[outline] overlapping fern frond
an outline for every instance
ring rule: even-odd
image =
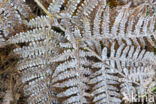
[[[121,45],[121,44],[125,43],[128,45],[140,46],[144,48],[147,44],[147,42],[154,46],[154,42],[153,42],[151,37],[153,36],[155,39],[155,28],[154,26],[156,17],[154,13],[152,16],[146,16],[144,9],[146,6],[146,4],[143,4],[133,9],[129,8],[130,4],[126,5],[126,6],[119,10],[115,17],[112,18],[110,14],[111,14],[110,9],[109,7],[106,7],[103,12],[100,7],[97,9],[97,13],[94,17],[94,20],[84,17],[83,21],[84,25],[84,31],[85,33],[84,38],[86,38],[86,40],[93,40],[91,41],[97,40],[101,40],[104,44],[105,46],[108,42],[112,42],[117,41],[117,43]]]
[[[23,0],[0,0],[0,44],[1,42],[0,47],[1,47],[5,45],[3,42],[7,40],[10,37],[16,34],[16,33],[23,32],[21,31],[26,30],[26,27],[24,21],[31,18],[32,14],[30,7],[27,5],[26,4]]]
[[[59,43],[58,42],[62,41],[61,35],[50,28],[42,27],[43,28],[34,29],[31,31],[21,33],[16,35],[8,40],[9,43],[27,43],[27,45],[20,48],[17,48],[13,51],[17,54],[20,55],[21,59],[18,64],[17,66],[17,70],[21,71],[21,76],[22,74],[21,81],[24,83],[30,83],[24,87],[26,96],[27,95],[30,95],[29,103],[42,103],[48,101],[50,102],[54,100],[52,98],[48,100],[49,96],[53,96],[51,94],[54,92],[50,91],[49,90],[50,82],[50,78],[48,78],[54,70],[52,69],[55,69],[55,64],[51,64],[49,61],[49,56],[52,57],[53,57],[58,54],[60,50],[58,46]]]
[[[137,91],[140,95],[144,93],[147,86],[144,86],[146,81],[152,76],[154,75],[154,73],[152,69],[155,68],[155,64],[151,64],[156,62],[152,59],[152,56],[155,60],[155,58],[154,54],[149,52],[145,52],[145,50],[141,50],[138,48],[134,49],[134,46],[130,46],[124,47],[124,45],[122,45],[116,50],[114,49],[114,45],[112,45],[110,50],[106,47],[102,49],[102,53],[101,58],[100,62],[95,62],[92,67],[97,69],[95,70],[94,68],[95,74],[94,72],[90,84],[94,85],[93,89],[93,93],[92,91],[94,97],[93,101],[97,103],[98,104],[108,103],[106,104],[115,103],[121,103],[120,96],[122,95],[130,100],[132,96],[137,96],[136,93]],[[114,86],[120,85],[119,89]],[[148,84],[150,83],[149,81]]]

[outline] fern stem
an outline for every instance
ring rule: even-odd
[[[53,15],[49,13],[46,9],[38,0],[33,0],[38,4],[39,8],[40,6],[41,8],[49,17],[53,22],[52,16]]]
[[[93,51],[87,47],[83,48],[89,51],[96,57],[101,61],[102,61],[102,58],[97,54]]]

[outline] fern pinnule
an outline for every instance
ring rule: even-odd
[[[49,36],[49,38],[53,37],[52,33],[53,34],[59,34],[57,35],[60,36],[62,35],[59,35],[60,34],[51,29],[43,27],[44,28],[36,28],[32,30],[26,32],[22,32],[18,34],[17,34],[9,39],[7,41],[8,44],[22,43],[26,42],[27,43],[37,41],[44,40]],[[52,35],[49,35],[50,33]],[[55,35],[54,38],[56,38]]]
[[[41,17],[37,17],[33,19],[32,18],[29,22],[25,23],[29,26],[28,27],[32,28],[36,28],[39,27],[37,28],[44,27],[48,26],[47,27],[52,25],[50,24],[51,22],[49,18],[47,17],[49,16],[39,16]]]

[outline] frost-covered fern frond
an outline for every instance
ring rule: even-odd
[[[121,102],[119,90],[116,86],[118,83],[119,78],[116,75],[115,77],[116,71],[115,73],[114,69],[110,69],[105,66],[105,63],[104,65],[101,61],[101,63],[97,63],[93,64],[93,68],[99,68],[101,69],[97,71],[91,76],[94,77],[90,79],[90,84],[92,84],[95,86],[92,88],[93,92],[92,91],[91,96],[93,96],[93,102],[95,102],[95,104],[120,104]]]
[[[89,93],[86,91],[90,88],[87,86],[88,78],[88,77],[91,73],[91,71],[89,67],[91,63],[87,58],[87,57],[91,56],[91,53],[86,51],[83,49],[84,45],[84,43],[80,41],[81,35],[79,30],[78,29],[70,27],[71,23],[70,25],[68,22],[66,22],[67,28],[65,32],[65,35],[68,41],[64,43],[62,43],[59,45],[65,49],[65,50],[63,53],[51,59],[54,59],[50,61],[57,62],[61,62],[56,68],[52,76],[52,82],[55,83],[53,86],[59,88],[61,92],[60,91],[57,95],[58,98],[62,98],[64,99],[62,103],[65,104],[82,104],[89,103],[87,99],[88,96],[89,98]]]
[[[156,31],[155,26],[156,16],[154,13],[152,16],[148,15],[147,17],[145,12],[143,12],[145,7],[146,7],[146,4],[142,4],[134,9],[129,8],[130,4],[128,4],[126,5],[116,12],[116,16],[112,17],[111,18],[110,14],[115,11],[111,11],[109,7],[104,8],[99,6],[96,13],[95,12],[94,18],[88,18],[85,16],[82,21],[83,21],[84,30],[84,38],[86,38],[86,42],[88,40],[96,41],[95,40],[101,40],[105,46],[111,42],[117,41],[120,45],[124,43],[125,43],[128,45],[140,46],[144,48],[149,42],[153,47],[154,43],[151,38],[152,36],[155,38]],[[97,44],[98,47],[98,43],[96,42]],[[91,44],[89,41],[88,44],[90,43]]]
[[[0,0],[0,27],[1,35],[3,35],[3,37],[6,37],[11,33],[15,31],[15,26],[20,25],[22,22],[21,17],[11,4],[7,3],[9,2],[5,2],[2,0]]]
[[[53,0],[50,4],[47,11],[46,12],[47,16],[43,16],[39,17],[36,18],[31,20],[28,25],[28,22],[27,25],[31,27],[36,27],[34,26],[39,27],[45,25],[50,25],[58,27],[62,29],[63,30],[65,29],[64,25],[62,25],[62,22],[63,20],[68,18],[69,19],[81,22],[83,21],[80,21],[80,17],[82,20],[83,15],[89,15],[93,14],[91,13],[94,8],[97,8],[98,5],[103,5],[105,4],[106,6],[106,0],[96,0],[98,1],[92,0]],[[39,21],[44,21],[42,22],[37,22]],[[72,19],[74,16],[74,20]],[[75,24],[78,25],[80,24]]]
[[[115,50],[115,46],[114,43],[111,47],[110,51],[109,49],[110,55],[111,56],[107,58],[106,61],[110,61],[111,62],[111,66],[118,69],[120,71],[121,71],[123,67],[130,67],[145,66],[153,65],[154,68],[155,66],[155,60],[154,60],[156,57],[155,57],[153,52],[149,52],[144,50],[141,50],[140,47],[134,48],[134,46],[126,46],[126,48],[123,44],[119,46],[117,50]],[[107,53],[108,55],[108,52],[106,48],[105,50],[105,54]]]
[[[52,74],[52,69],[54,66],[53,67],[49,67],[44,65],[39,65],[35,67],[28,68],[24,71],[22,73],[22,78],[21,78],[24,83],[29,83],[24,86],[24,92],[25,96],[29,96],[27,100],[28,104],[57,104],[58,102],[55,96],[56,96],[55,92],[52,90],[55,90],[50,88],[51,83],[50,78],[49,79],[51,72]]]
[[[147,85],[151,82],[148,82],[150,78],[154,75],[155,61],[154,62],[155,57],[153,53],[151,52],[146,52],[145,50],[141,50],[138,48],[134,49],[134,46],[128,46],[124,47],[124,45],[122,45],[117,49],[116,50],[113,44],[110,49],[106,47],[102,49],[101,55],[99,55],[98,59],[100,59],[100,62],[95,62],[92,67],[93,67],[93,72],[95,72],[91,75],[90,84],[94,85],[93,89],[92,87],[93,93],[92,91],[93,101],[97,104],[118,104],[122,103],[120,98],[122,97],[123,99],[128,98],[130,103],[131,102],[135,100],[130,98],[135,95],[136,97],[137,91],[139,95],[147,93],[146,91],[147,87]],[[120,91],[117,86],[117,85],[120,85]],[[124,97],[121,96],[122,94]]]
[[[59,46],[59,42],[63,41],[63,37],[58,33],[49,27],[48,27],[45,25],[41,25],[40,28],[36,28],[26,32],[22,32],[14,36],[9,38],[7,41],[8,44],[26,44],[26,45],[20,48],[16,48],[14,51],[15,54],[19,55],[21,59],[20,60],[17,65],[17,71],[18,69],[21,73],[21,82],[27,85],[24,88],[25,94],[26,96],[30,96],[28,99],[28,103],[31,104],[37,103],[38,104],[49,103],[55,100],[57,100],[52,96],[54,96],[54,92],[49,88],[51,79],[51,77],[48,77],[51,75],[55,68],[55,64],[53,64],[49,63],[50,56],[51,57],[53,57],[58,54],[61,50],[62,49],[57,46]],[[30,24],[31,24],[32,19],[31,21],[27,23]],[[32,26],[33,28],[39,26]]]
[[[53,0],[53,1],[50,5],[48,9],[50,13],[55,14],[56,14],[56,13],[65,18],[69,18],[75,16],[78,18],[81,18],[82,15],[87,15],[91,14],[92,10],[97,7],[99,3],[99,5],[102,4],[103,4],[103,1],[106,5],[106,0]]]
[[[32,17],[32,14],[30,8],[21,0],[0,0],[0,42],[7,40],[10,36],[12,36],[17,33],[25,30],[24,26],[24,21],[25,19],[29,19],[31,14]],[[2,42],[1,44],[3,44]]]
[[[123,68],[123,74],[122,78],[119,79],[120,84],[121,82],[120,87],[121,87],[120,91],[123,96],[123,100],[125,100],[125,97],[129,102],[133,102],[135,101],[136,103],[137,99],[136,98],[132,98],[132,96],[136,96],[146,94],[147,92],[148,86],[146,85],[148,85],[152,82],[150,81],[151,79],[154,75],[154,71],[152,67],[153,66],[148,66],[146,67],[142,66],[140,67],[131,67],[130,69],[126,68]]]
[[[24,19],[29,19],[33,16],[32,12],[30,8],[24,1],[25,0],[7,0],[7,2],[13,6],[15,10],[19,12],[22,17],[24,17]]]

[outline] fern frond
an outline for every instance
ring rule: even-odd
[[[115,46],[113,44],[110,51],[108,48],[103,48],[103,49],[100,56],[101,58],[100,62],[95,62],[92,67],[95,68],[94,70],[98,68],[99,70],[92,74],[91,78],[90,83],[94,85],[92,95],[94,97],[93,102],[98,103],[96,104],[105,103],[115,103],[119,103],[121,102],[120,98],[120,94],[118,91],[118,89],[111,85],[116,84],[114,85],[120,84],[121,89],[121,93],[123,94],[125,98],[127,98],[132,102],[131,98],[132,94],[136,94],[137,91],[141,94],[145,93],[145,87],[142,86],[145,85],[146,81],[147,78],[151,78],[154,75],[153,70],[155,67],[155,62],[152,58],[152,56],[155,60],[154,56],[155,57],[153,53],[151,52],[147,52],[144,50],[140,50],[140,48],[139,47],[135,49],[134,46],[126,46],[124,49],[124,45],[121,45],[117,50],[113,47]],[[115,76],[117,75],[117,73],[123,77],[121,79],[119,76]],[[136,84],[136,86],[132,85],[135,84]],[[136,87],[137,89],[137,90],[135,89]],[[114,96],[113,97],[113,98],[110,97]],[[112,94],[113,92],[113,95],[110,94]],[[135,96],[137,95],[132,95]]]
[[[66,9],[66,15],[67,13],[71,16],[69,17],[73,16],[74,13],[77,9],[77,7],[81,1],[82,0],[69,0],[69,1],[66,6],[65,11]]]
[[[90,72],[88,68],[87,67],[89,66],[90,62],[85,57],[90,55],[91,57],[91,53],[88,53],[83,50],[82,51],[81,41],[78,41],[81,35],[77,29],[73,29],[73,31],[69,32],[70,30],[68,26],[66,31],[67,31],[65,35],[68,41],[69,42],[66,42],[71,44],[70,46],[71,48],[66,50],[70,50],[69,51],[65,51],[65,53],[61,54],[62,57],[59,56],[59,57],[64,59],[65,60],[61,60],[62,62],[56,68],[56,69],[53,74],[53,81],[51,82],[55,83],[54,86],[60,88],[65,88],[65,91],[58,93],[57,97],[61,98],[65,98],[66,99],[62,102],[65,103],[82,103],[80,104],[87,103],[86,95],[87,97],[88,95],[87,91],[88,87],[86,84],[88,80],[89,79],[85,76],[88,75],[90,75]],[[66,53],[69,52],[70,52],[70,57],[69,59],[69,54]],[[65,59],[64,57],[66,54],[67,56]],[[76,82],[71,82],[71,81],[75,81]],[[60,60],[59,58],[58,63]],[[76,98],[78,99],[73,99]],[[56,59],[55,57],[54,59]],[[68,86],[70,87],[67,87]]]
[[[14,53],[20,56],[20,60],[18,63],[16,68],[20,71],[21,75],[21,81],[23,84],[27,83],[29,84],[24,87],[25,95],[29,96],[28,101],[29,104],[40,103],[57,103],[56,95],[51,93],[55,93],[54,89],[53,88],[49,88],[51,79],[50,75],[51,75],[55,68],[55,65],[49,62],[50,58],[53,57],[62,51],[60,46],[59,48],[59,42],[63,42],[64,38],[57,32],[50,28],[51,24],[48,25],[47,19],[46,17],[44,18],[45,22],[41,24],[37,22],[38,20],[43,19],[38,17],[34,21],[33,19],[28,22],[28,26],[30,26],[30,28],[34,28],[31,30],[26,32],[22,32],[15,35],[8,39],[7,42],[9,44],[16,44],[14,43],[20,44],[18,43],[26,44],[25,46],[18,48],[14,49]],[[50,66],[52,65],[53,67]]]
[[[0,3],[0,27],[1,27],[0,31],[1,31],[0,35],[4,35],[3,36],[5,40],[9,38],[9,37],[14,35],[16,33],[23,31],[24,25],[25,27],[24,23],[25,18],[26,19],[30,19],[30,14],[31,16],[33,15],[31,11],[31,10],[28,5],[21,0],[5,0],[7,1],[1,0]]]
[[[117,41],[120,45],[124,43],[128,44],[126,45],[131,45],[144,47],[148,44],[147,42],[149,42],[153,47],[154,43],[151,37],[155,37],[155,14],[154,14],[151,16],[146,16],[144,12],[143,11],[145,7],[145,4],[143,4],[136,9],[129,9],[130,4],[127,4],[127,5],[121,8],[116,14],[117,14],[114,20],[112,17],[111,18],[109,14],[110,14],[110,10],[109,7],[104,8],[106,9],[101,8],[100,11],[102,11],[101,13],[97,12],[93,20],[86,17],[88,19],[83,19],[83,23],[86,23],[86,20],[94,23],[93,26],[88,24],[90,27],[86,27],[85,29],[87,28],[87,30],[91,30],[91,34],[92,34],[89,38],[90,41],[97,40],[101,40],[105,46],[109,46],[104,43]],[[85,36],[84,35],[84,39],[87,41],[89,37]],[[114,23],[109,25],[109,24],[112,20],[113,22]],[[140,13],[136,13],[134,16],[134,13],[140,11]],[[87,33],[85,33],[83,34],[86,35],[88,33],[86,30]],[[89,44],[91,45],[92,44],[88,42],[88,44]],[[99,47],[96,48],[99,49]],[[85,32],[85,30],[83,31]],[[99,46],[98,44],[97,46]],[[103,17],[100,17],[101,16]],[[146,40],[147,38],[147,41]]]
[[[30,19],[33,15],[31,10],[29,6],[22,0],[7,0],[8,3],[12,5],[15,9],[16,10],[21,14],[19,15],[21,15],[26,19]]]
[[[91,95],[94,97],[93,102],[97,103],[95,104],[100,104],[104,103],[107,104],[114,103],[119,104],[121,102],[120,98],[120,94],[118,92],[118,88],[117,88],[114,86],[112,85],[118,84],[118,79],[119,79],[117,76],[111,75],[116,73],[112,71],[114,70],[113,69],[111,70],[112,69],[107,69],[103,63],[98,63],[101,65],[99,66],[95,65],[97,64],[93,65],[93,67],[100,68],[100,70],[95,72],[92,77],[94,77],[90,80],[90,84],[95,84],[93,88],[93,91]]]
[[[15,31],[15,26],[16,28],[18,24],[19,26],[22,22],[21,16],[19,14],[10,3],[6,2],[6,4],[4,1],[0,1],[1,8],[0,9],[0,19],[1,17],[0,21],[0,25],[2,33],[2,36],[3,34],[5,38],[6,37]]]
[[[137,94],[141,95],[146,93],[146,90],[147,86],[145,86],[145,82],[146,84],[153,75],[154,75],[153,70],[151,66],[143,67],[144,66],[140,67],[131,67],[130,69],[124,68],[123,71],[124,77],[119,79],[121,83],[120,85],[121,89],[122,90],[120,90],[123,96],[129,99],[126,99],[130,102],[134,102],[134,100],[137,101],[135,100],[137,99],[132,99],[132,96],[138,96],[135,94]],[[149,83],[151,82],[148,82]]]
[[[155,66],[155,61],[152,59],[155,59],[155,57],[153,52],[148,52],[148,51],[146,52],[145,50],[141,50],[140,47],[137,47],[135,50],[134,46],[128,46],[124,47],[124,45],[119,46],[117,50],[114,49],[114,45],[112,45],[111,48],[110,52],[110,56],[108,58],[107,54],[109,54],[107,48],[104,48],[102,52],[101,61],[102,59],[105,63],[110,62],[110,65],[115,68],[119,69],[121,72],[122,67],[126,67],[131,66],[131,67],[136,66],[134,67],[139,66],[145,65],[145,66],[149,65],[153,65],[154,68]]]
[[[28,101],[29,101],[28,104],[32,104],[37,103],[37,104],[52,103],[58,103],[57,99],[53,96],[57,96],[55,94],[55,92],[51,91],[49,87],[48,89],[48,87],[50,83],[50,82],[46,77],[42,76],[38,77],[37,79],[30,82],[29,83],[29,84],[24,87],[25,95],[28,96],[29,94],[30,98],[29,96]]]
[[[77,15],[84,14],[86,16],[88,16],[98,4],[102,2],[107,2],[104,0],[105,1],[97,0],[98,1],[90,0],[85,0],[83,6],[79,8],[81,10],[79,10]]]

